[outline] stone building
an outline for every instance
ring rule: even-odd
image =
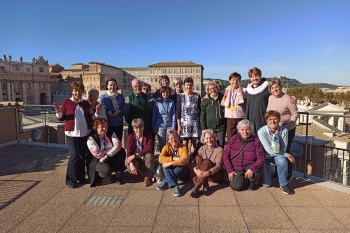
[[[194,91],[201,94],[204,89],[203,85],[203,72],[204,68],[203,65],[199,64],[198,64],[191,61],[187,62],[160,62],[149,66],[149,82],[146,82],[151,85],[152,91],[156,90],[160,87],[159,80],[160,76],[167,75],[170,79],[171,83],[171,87],[173,87],[173,80],[177,77],[181,77],[179,78],[184,79],[187,77],[192,77],[194,81]]]
[[[129,94],[129,93],[132,89],[131,83],[132,79],[137,78],[143,81],[143,82],[150,83],[149,72],[149,68],[147,67],[137,67],[133,68],[120,68],[124,71],[123,76],[124,76],[122,86],[124,90],[127,90],[124,93],[123,91],[121,92],[125,95]]]
[[[0,58],[0,101],[14,101],[23,102],[26,104],[51,104],[51,92],[48,60],[44,60],[43,56],[39,56],[37,59],[33,58],[31,62],[24,62],[22,57],[20,57],[19,61],[13,61],[11,55],[8,56],[4,55],[2,60]]]

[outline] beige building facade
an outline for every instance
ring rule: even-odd
[[[12,101],[23,102],[26,104],[51,104],[51,96],[50,77],[48,60],[43,59],[43,56],[39,56],[37,59],[33,58],[31,62],[24,62],[22,57],[20,57],[19,61],[13,61],[11,55],[8,56],[4,55],[2,60],[0,58],[0,101]]]
[[[122,87],[122,94],[126,96],[127,95],[128,95],[132,89],[131,83],[132,79],[137,78],[146,83],[148,83],[150,82],[149,73],[149,68],[147,67],[137,67],[133,68],[120,68],[124,71],[123,76],[124,76],[122,85],[118,85]]]

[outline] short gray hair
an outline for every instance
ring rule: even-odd
[[[133,128],[136,127],[144,128],[144,120],[141,118],[137,118],[133,120],[132,120],[131,124]]]
[[[237,125],[237,130],[242,129],[240,128],[250,127],[252,131],[253,129],[253,125],[249,120],[245,119],[244,119],[240,121],[239,121]]]
[[[215,141],[216,143],[216,139],[217,136],[214,130],[212,129],[204,129],[206,130],[202,130],[201,138],[201,142],[205,144],[204,140],[205,136],[205,134],[209,134],[213,137],[215,138],[214,142]]]
[[[97,93],[95,94],[99,95],[99,91],[97,89],[93,88],[92,88],[87,91],[87,95],[94,93]]]
[[[208,84],[207,84],[205,89],[208,94],[209,92],[209,86],[216,86],[218,90],[220,89],[218,84],[216,83],[218,82],[213,81],[209,81]]]
[[[183,84],[183,80],[181,78],[177,77],[176,77],[173,82],[174,87],[179,83]]]

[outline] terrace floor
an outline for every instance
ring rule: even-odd
[[[35,146],[23,144],[14,144],[6,147],[0,147],[0,232],[140,232],[144,233],[153,232],[267,232],[350,232],[350,195],[346,193],[327,188],[300,178],[294,179],[291,183],[295,190],[295,194],[290,196],[283,194],[279,188],[272,187],[267,189],[261,188],[256,191],[233,192],[228,186],[227,182],[219,185],[211,184],[210,196],[202,196],[198,199],[191,198],[190,193],[193,186],[191,181],[181,185],[182,197],[173,197],[172,190],[158,191],[155,183],[150,187],[143,187],[142,182],[134,183],[132,178],[125,173],[125,184],[120,186],[116,184],[112,184],[91,188],[87,185],[74,189],[67,188],[64,183],[67,160],[67,149],[47,146]],[[103,201],[108,198],[124,197],[123,201],[113,203]],[[88,201],[91,197],[106,197],[96,202]]]

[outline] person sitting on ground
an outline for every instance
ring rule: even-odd
[[[258,130],[258,135],[261,142],[266,152],[267,157],[266,162],[263,167],[263,176],[262,183],[264,187],[268,187],[271,185],[270,164],[272,161],[276,164],[278,176],[279,183],[281,188],[285,194],[293,194],[293,193],[288,186],[287,175],[288,164],[287,159],[292,163],[296,162],[295,161],[294,157],[288,153],[286,153],[286,150],[288,142],[288,129],[284,127],[279,125],[281,117],[279,112],[274,110],[269,110],[265,115],[265,120],[267,124]]]
[[[108,127],[108,123],[107,119],[103,118],[97,118],[94,122],[93,129],[97,131],[95,134],[90,136],[87,141],[87,146],[94,158],[91,163],[89,169],[89,174],[91,187],[96,186],[96,177],[96,171],[99,177],[104,179],[101,183],[110,183],[110,176],[114,170],[116,173],[116,180],[118,184],[121,184],[121,173],[125,168],[124,163],[126,154],[125,150],[121,146],[121,144],[118,138],[114,132],[111,138],[107,136]]]
[[[201,140],[204,145],[199,149],[198,154],[195,158],[196,165],[193,170],[196,175],[193,179],[195,185],[191,193],[191,197],[195,198],[199,198],[199,189],[203,184],[203,194],[207,196],[209,189],[209,185],[208,181],[216,183],[221,183],[224,179],[224,174],[222,168],[223,148],[216,144],[216,133],[211,129],[207,129],[202,131]]]
[[[253,136],[252,135],[253,126],[249,120],[245,119],[240,121],[237,125],[238,134],[232,136],[227,145],[224,151],[223,161],[227,172],[230,183],[231,188],[236,191],[242,191],[248,179],[250,183],[248,190],[253,190],[257,189],[259,184],[259,180],[261,176],[261,171],[264,164],[266,158],[264,149],[259,139]]]
[[[152,183],[153,170],[155,161],[153,150],[153,143],[152,136],[151,132],[144,130],[144,121],[140,118],[132,120],[131,124],[134,132],[128,136],[127,149],[127,157],[126,161],[128,169],[131,174],[135,176],[139,175],[143,176],[144,180],[144,186],[146,187],[151,185]]]
[[[190,175],[190,169],[188,165],[188,150],[187,146],[179,143],[179,137],[177,131],[172,129],[167,132],[167,144],[163,148],[159,156],[159,163],[162,164],[163,172],[165,178],[162,182],[157,188],[159,190],[165,190],[170,187],[170,188],[174,188],[173,196],[180,196],[180,190],[179,186],[177,182],[178,179],[182,181],[189,179]]]

